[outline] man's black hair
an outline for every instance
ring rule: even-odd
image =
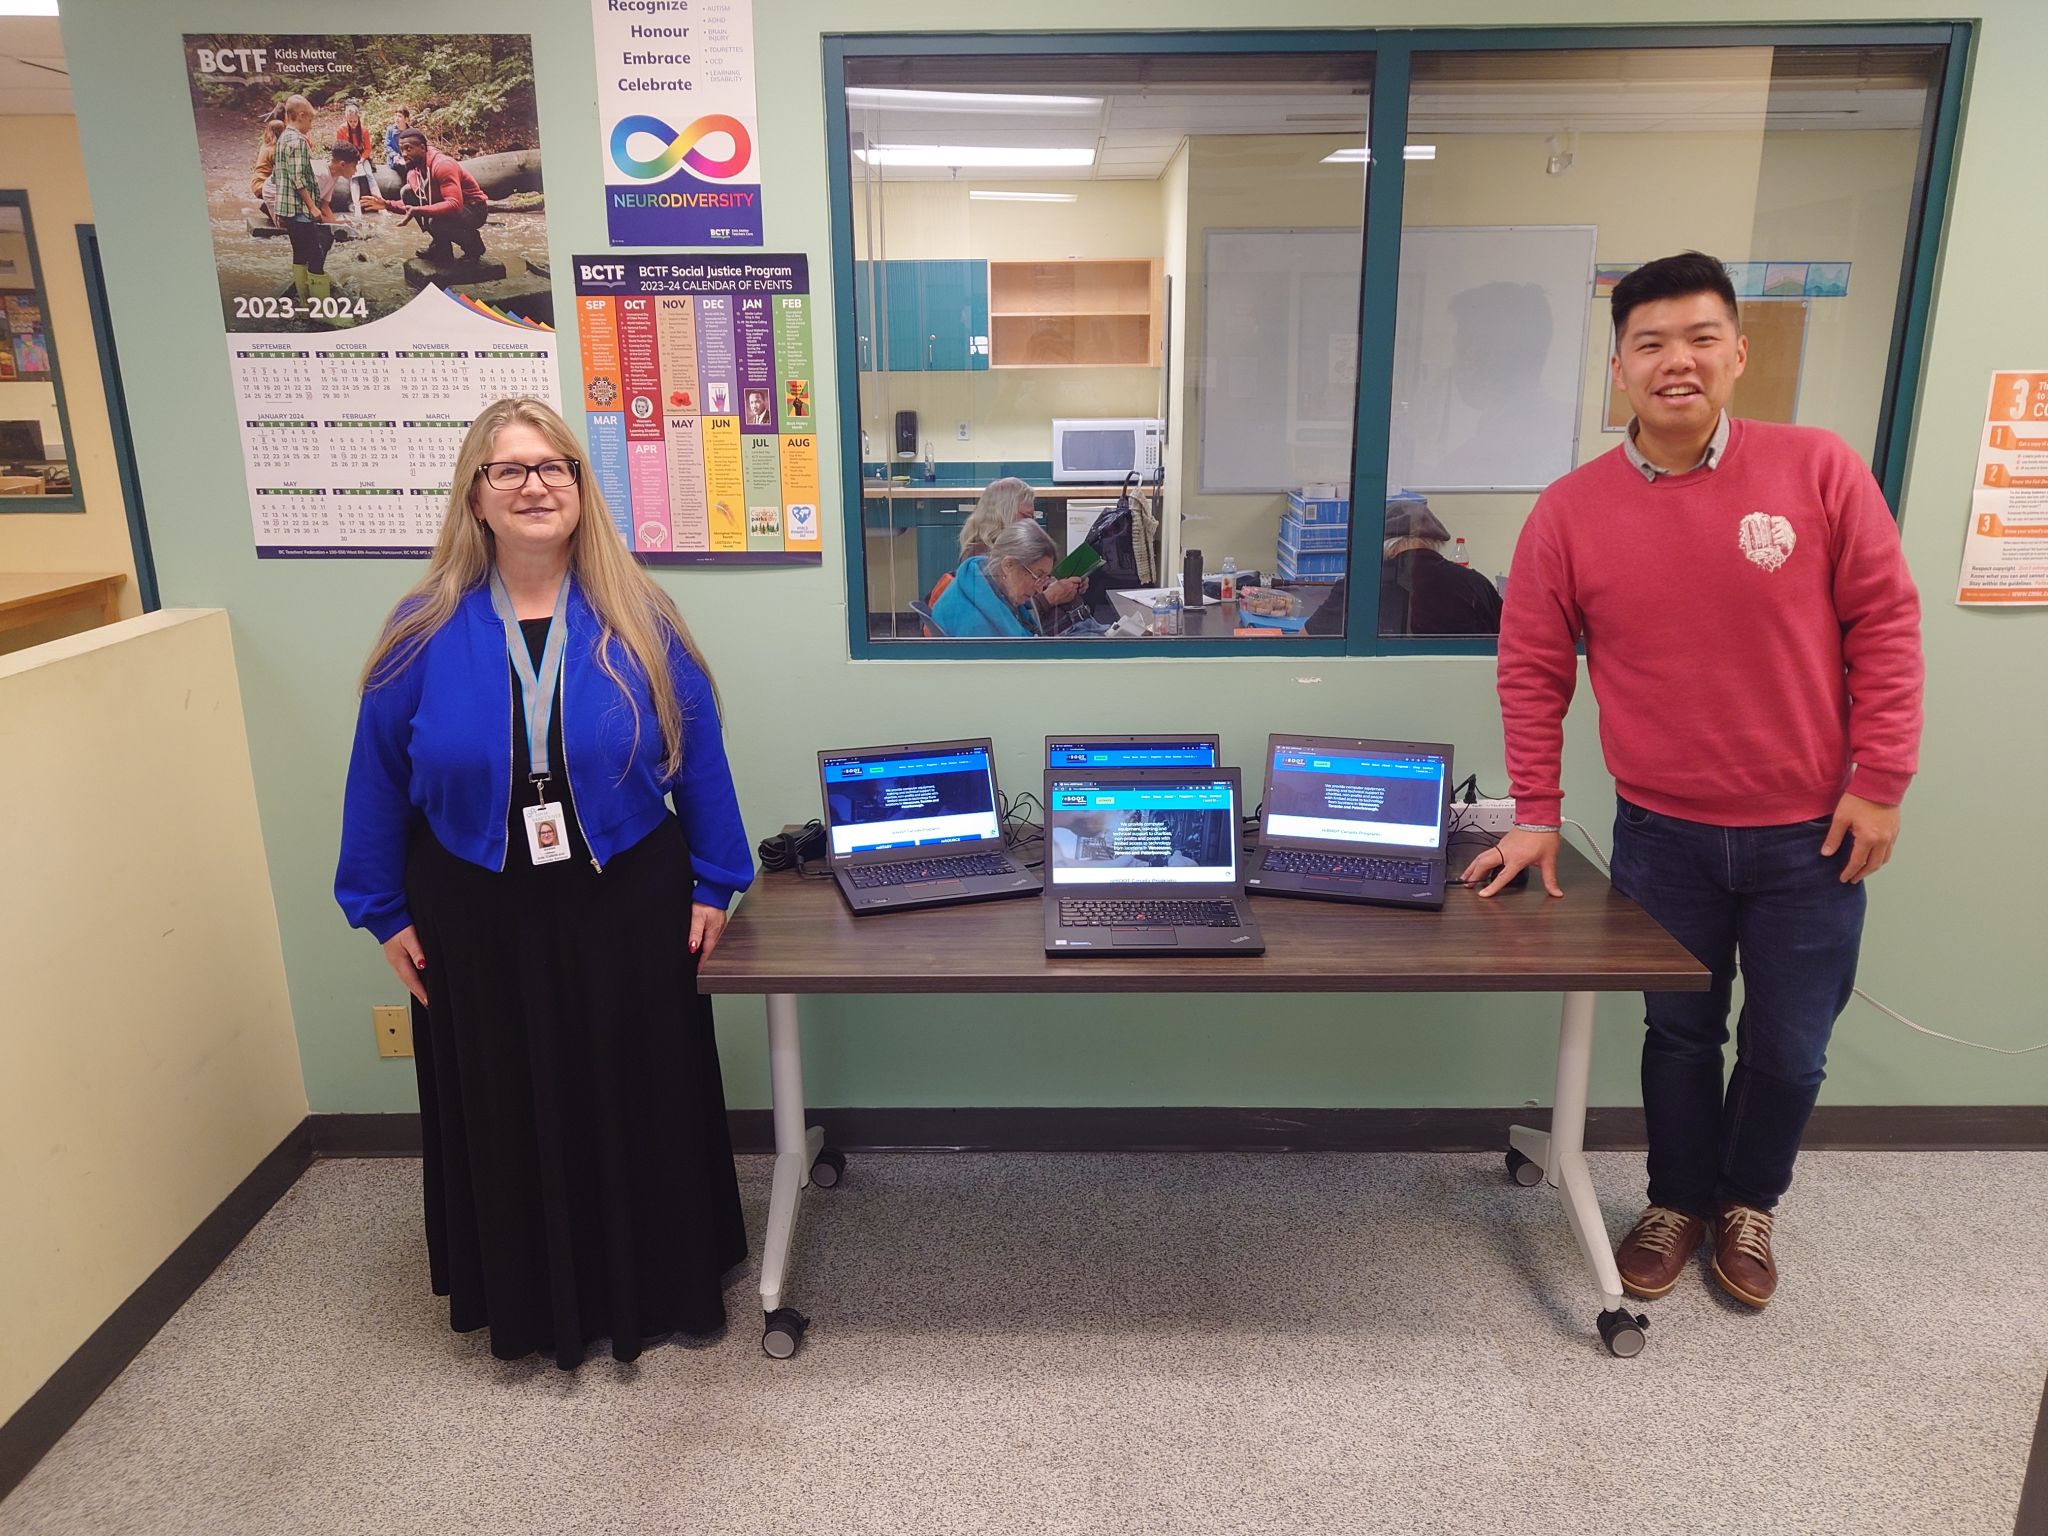
[[[409,139],[417,139],[424,145],[428,142],[426,134],[420,129],[408,127],[400,131],[398,135],[398,142],[402,144]]]
[[[330,158],[354,162],[360,162],[360,152],[354,145],[344,141],[336,141],[329,150]]]
[[[1611,296],[1613,327],[1617,341],[1624,334],[1628,315],[1640,304],[1704,293],[1716,294],[1727,306],[1731,319],[1740,322],[1735,290],[1722,262],[1694,249],[1677,255],[1657,259],[1635,269],[1617,282]]]

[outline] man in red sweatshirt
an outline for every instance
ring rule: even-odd
[[[430,237],[430,244],[418,253],[421,260],[448,266],[454,261],[458,246],[465,262],[481,262],[486,247],[480,231],[488,216],[487,196],[469,172],[451,156],[431,148],[423,131],[408,127],[398,133],[398,146],[406,166],[403,221],[412,220]]]
[[[1724,410],[1747,357],[1732,287],[1720,262],[1693,251],[1644,265],[1614,287],[1612,375],[1636,413],[1623,444],[1553,483],[1536,503],[1519,540],[1501,626],[1498,683],[1517,826],[1465,872],[1490,896],[1531,865],[1557,897],[1563,720],[1577,681],[1576,642],[1583,638],[1607,766],[1618,786],[1612,878],[1713,973],[1708,993],[1648,993],[1641,1084],[1648,1130],[1648,1206],[1615,1255],[1624,1287],[1640,1298],[1666,1295],[1710,1232],[1717,1283],[1748,1306],[1764,1307],[1778,1283],[1770,1230],[1823,1076],[1830,1029],[1851,995],[1869,876],[1886,862],[1898,833],[1901,801],[1916,765],[1923,688],[1917,600],[1894,522],[1869,471],[1842,440],[1824,430],[1731,419]],[[1738,964],[1745,984],[1733,1073],[1722,1083],[1727,1019]]]

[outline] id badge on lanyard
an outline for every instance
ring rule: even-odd
[[[490,578],[492,601],[505,632],[507,650],[521,691],[527,740],[528,779],[534,790],[535,803],[524,808],[523,814],[530,859],[537,866],[571,858],[563,804],[547,797],[551,771],[548,749],[549,728],[559,685],[567,639],[566,602],[569,583],[566,573],[558,591],[538,669],[534,664],[508,593],[495,569]]]

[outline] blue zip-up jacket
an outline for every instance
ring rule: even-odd
[[[1011,605],[999,592],[987,575],[985,556],[973,556],[960,565],[954,579],[931,610],[934,623],[949,638],[988,637],[1031,637],[1040,634],[1031,604]]]
[[[347,782],[335,894],[350,923],[383,942],[411,924],[403,885],[408,841],[416,815],[450,853],[488,870],[502,870],[511,851],[508,824],[513,780],[525,780],[526,765],[512,761],[513,680],[503,627],[482,585],[469,593],[402,672],[362,695]],[[697,876],[693,900],[722,908],[753,880],[753,868],[708,678],[678,642],[670,642],[669,667],[685,719],[682,769],[672,781],[660,776],[661,740],[651,698],[627,654],[614,646],[615,661],[632,688],[640,719],[640,745],[633,749],[633,720],[616,686],[596,664],[597,618],[572,579],[566,609],[567,635],[559,706],[566,774],[582,831],[598,868],[654,831],[667,811],[663,796],[672,792]]]

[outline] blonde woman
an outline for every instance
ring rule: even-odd
[[[447,512],[426,574],[389,617],[364,669],[335,893],[351,924],[369,930],[412,996],[431,1276],[457,1332],[489,1327],[492,1354],[511,1360],[541,1350],[569,1370],[600,1337],[622,1361],[665,1332],[708,1333],[723,1324],[722,1277],[746,1252],[708,999],[696,993],[696,962],[716,946],[730,899],[753,878],[708,671],[678,612],[624,548],[575,436],[547,405],[520,398],[495,402],[476,419],[458,454]]]

